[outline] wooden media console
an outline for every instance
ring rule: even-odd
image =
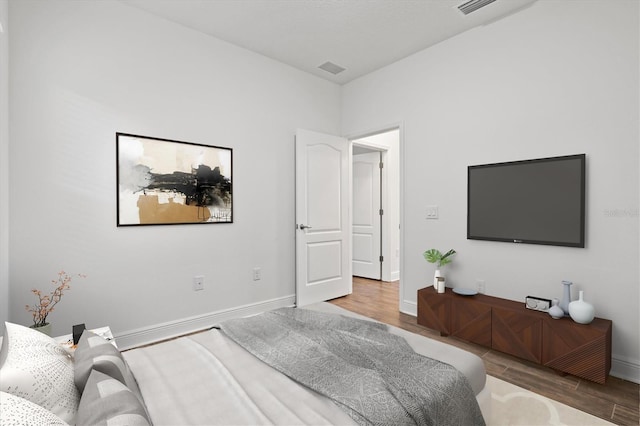
[[[471,342],[552,368],[562,373],[570,374],[599,383],[604,384],[611,368],[611,355],[612,321],[599,318],[587,325],[577,323],[569,318],[553,319],[548,313],[527,309],[523,303],[480,294],[469,296],[457,295],[448,287],[444,293],[438,294],[433,286],[418,290],[418,324],[437,331],[444,336],[451,336]]]

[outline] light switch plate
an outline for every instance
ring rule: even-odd
[[[427,206],[426,211],[426,218],[429,219],[438,219],[439,214],[438,213],[438,206],[437,206],[431,205],[433,206]]]

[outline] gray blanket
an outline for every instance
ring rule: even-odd
[[[405,340],[386,331],[386,325],[337,315],[296,308],[283,308],[256,316],[226,321],[220,325],[221,331],[262,361],[296,381],[330,398],[341,407],[359,424],[392,425],[412,424],[425,425],[484,425],[484,421],[473,392],[465,376],[449,365],[415,353]]]

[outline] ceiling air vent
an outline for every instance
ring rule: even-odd
[[[470,0],[456,7],[465,15],[467,15],[478,10],[479,9],[488,5],[496,1],[497,0]]]
[[[336,75],[346,70],[346,69],[342,67],[331,62],[325,62],[325,63],[317,67],[332,74]]]

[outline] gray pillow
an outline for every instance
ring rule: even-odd
[[[117,348],[104,338],[93,333],[85,329],[78,343],[74,356],[75,361],[74,370],[74,382],[81,393],[84,391],[85,385],[92,370],[99,371],[113,378],[118,380],[129,388],[143,402],[140,391],[133,375],[130,371],[126,362]]]
[[[76,420],[77,425],[142,426],[150,426],[151,424],[144,407],[138,398],[121,382],[94,369],[90,374],[85,386],[78,409]]]

